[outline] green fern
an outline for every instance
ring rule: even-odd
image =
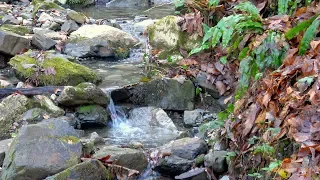
[[[319,15],[316,15],[311,18],[300,23],[296,26],[289,30],[285,35],[286,39],[290,40],[295,37],[301,32],[306,30]]]
[[[289,8],[289,3],[288,5],[289,1],[290,0],[279,0],[278,3],[278,14],[282,15],[286,14]]]
[[[220,1],[221,0],[209,0],[208,2],[209,6],[211,6],[215,7],[219,5]]]
[[[256,8],[257,7],[250,2],[248,1],[246,2],[241,3],[234,7],[234,9],[249,13],[252,16],[258,18],[260,17],[259,12],[260,11]]]
[[[309,45],[312,40],[315,36],[317,31],[320,24],[320,19],[318,16],[318,18],[314,20],[310,26],[309,26],[304,35],[300,43],[299,48],[299,55],[301,55],[305,54],[305,52],[309,49]]]

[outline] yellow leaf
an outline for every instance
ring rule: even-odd
[[[284,169],[280,169],[278,172],[278,173],[281,177],[286,179],[287,178],[289,177],[288,172],[287,173]]]

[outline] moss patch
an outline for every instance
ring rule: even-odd
[[[33,6],[34,4],[34,9],[32,13],[33,16],[35,16],[35,15],[38,11],[40,9],[47,9],[45,10],[54,9],[63,9],[63,8],[53,2],[51,2],[44,0],[33,0],[32,3]]]
[[[27,64],[34,64],[39,66],[39,62],[34,58],[30,57],[30,52],[22,55],[18,55],[10,59],[9,64],[16,69],[18,76],[25,79],[28,78],[32,80],[38,80],[40,85],[75,85],[79,84],[83,82],[88,82],[97,83],[99,80],[96,73],[90,69],[82,65],[71,62],[64,58],[59,57],[55,56],[48,57],[48,54],[41,65],[42,69],[52,68],[56,71],[55,75],[47,75],[44,73],[40,73],[40,75],[36,75],[36,72],[33,67],[28,68],[24,67]]]
[[[31,30],[24,26],[17,25],[7,24],[2,24],[4,25],[0,26],[0,30],[2,30],[8,32],[17,33],[15,34],[23,35],[27,34],[31,32]]]
[[[87,113],[92,111],[97,107],[94,105],[88,105],[86,106],[82,106],[78,108],[78,112],[81,113]]]

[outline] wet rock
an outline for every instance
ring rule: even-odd
[[[0,104],[0,112],[1,116],[0,117],[0,139],[3,139],[11,137],[8,131],[17,118],[18,118],[29,109],[33,107],[34,106],[34,102],[33,102],[25,96],[23,95],[11,95],[5,98],[4,98]]]
[[[14,179],[18,180],[35,179],[42,179],[50,175],[55,174],[75,165],[80,162],[80,156],[82,155],[81,148],[81,144],[78,138],[77,132],[65,121],[57,119],[50,119],[34,125],[23,126],[9,148],[8,152],[4,161],[2,177],[1,179]]]
[[[48,50],[52,48],[56,45],[56,41],[52,40],[53,39],[47,38],[44,34],[38,33],[37,33],[33,35],[32,40],[32,45],[33,45],[42,50]]]
[[[144,154],[141,150],[126,148],[121,148],[114,146],[108,146],[104,147],[98,151],[93,156],[93,158],[101,158],[110,155],[110,159],[114,164],[126,167],[130,169],[134,169],[139,171],[141,172],[148,166],[148,162],[147,159]]]
[[[197,169],[192,169],[189,171],[179,175],[180,176],[175,176],[175,179],[192,180],[210,180],[211,178],[205,170],[205,168],[195,168]]]
[[[191,110],[194,108],[195,88],[193,84],[190,80],[186,80],[182,83],[175,79],[156,79],[149,82],[140,84],[133,87],[129,90],[130,94],[131,94],[130,101],[134,103],[134,104],[143,105],[153,106],[168,110]]]
[[[167,114],[165,111],[160,108],[150,107],[143,107],[139,108],[136,108],[129,112],[129,119],[135,121],[136,125],[140,127],[147,126],[153,127],[162,128],[165,130],[168,130],[174,133],[175,132],[177,133],[178,131],[175,125],[171,119]]]
[[[93,84],[91,83],[82,83],[74,87],[65,87],[60,96],[58,97],[57,102],[62,105],[67,106],[83,105],[90,104],[96,104],[106,106],[104,105],[108,104],[109,100],[108,96],[99,88]]]
[[[203,117],[207,112],[204,110],[200,109],[196,109],[192,111],[184,111],[184,124],[189,127],[196,126],[202,123],[203,119]]]
[[[34,100],[40,104],[40,106],[48,112],[49,112],[51,117],[56,117],[63,116],[65,113],[65,111],[59,107],[54,104],[51,99],[45,96],[41,95],[36,95],[35,97],[34,95]]]
[[[147,19],[148,20],[144,20],[140,22],[134,24],[134,30],[137,32],[142,34],[147,31],[147,28],[157,22],[157,20]]]
[[[15,55],[18,53],[19,53],[26,49],[29,49],[30,45],[29,47],[30,40],[17,34],[4,31],[1,31],[0,29],[0,40],[1,38],[0,45],[0,52],[10,55],[14,56]]]
[[[106,168],[100,161],[96,160],[90,160],[85,162],[84,162],[71,167],[55,175],[46,178],[45,180],[58,180],[71,179],[78,180],[82,179],[87,180],[106,180],[108,177],[108,171]]]
[[[101,25],[106,25],[117,28],[118,29],[122,30],[121,26],[115,21],[111,20],[107,20],[103,19],[104,20],[100,20],[99,23]]]
[[[81,106],[76,109],[76,117],[78,120],[78,128],[81,129],[82,124],[92,124],[103,125],[107,125],[108,119],[108,114],[105,108],[98,105],[87,105],[85,106]]]
[[[75,31],[79,28],[78,24],[74,21],[73,20],[69,20],[67,21],[61,26],[61,30],[68,33],[71,33]]]
[[[138,40],[129,34],[123,31],[113,27],[105,25],[83,25],[76,31],[72,32],[69,38],[65,47],[64,52],[69,55],[77,57],[87,57],[94,56],[105,57],[109,57],[116,56],[114,57],[124,58],[129,56],[129,49],[135,46],[138,42]]]
[[[202,41],[202,38],[196,34],[190,35],[186,32],[183,32],[180,27],[177,23],[181,20],[179,17],[175,16],[168,16],[163,18],[158,21],[152,26],[149,28],[149,35],[150,45],[155,49],[160,49],[167,52],[163,52],[163,56],[169,52],[177,51],[180,47],[188,51],[200,46]],[[163,58],[160,55],[159,56],[159,58]],[[168,56],[164,57],[166,59],[167,57]]]
[[[203,154],[204,154],[208,151],[208,147],[205,141],[201,139],[197,138],[192,138],[186,137],[188,138],[184,138],[172,141],[168,144],[165,145],[160,148],[162,152],[168,152],[185,159],[191,160],[195,159],[198,155]]]
[[[59,23],[53,22],[52,22],[49,27],[49,29],[56,31],[60,30],[61,29],[61,25]]]
[[[196,77],[197,83],[201,86],[203,90],[209,94],[214,98],[219,98],[220,96],[218,91],[215,86],[211,83],[208,83],[207,78],[207,73],[203,72],[200,71],[197,75]]]
[[[153,170],[158,172],[164,175],[175,176],[179,175],[189,170],[190,170],[191,167],[193,162],[192,160],[188,160],[174,155],[170,155],[160,159],[159,161],[153,169]]]
[[[41,73],[41,74],[37,76],[35,75],[36,71],[32,71],[30,68],[34,66],[38,65],[38,61],[34,58],[38,52],[36,51],[29,51],[21,55],[17,55],[10,59],[9,64],[14,68],[17,73],[18,77],[22,80],[28,78],[31,80],[36,81],[41,85],[54,85],[59,86],[72,85],[76,85],[83,82],[91,82],[96,83],[100,80],[95,72],[88,68],[82,65],[74,63],[61,56],[56,55],[49,52],[45,52],[45,56],[43,61],[41,65],[42,68],[54,70],[52,74]]]
[[[8,149],[9,149],[10,144],[12,143],[13,139],[7,139],[0,141],[0,165],[2,168],[5,157],[5,153],[6,154]]]
[[[86,20],[86,16],[84,14],[71,10],[67,12],[67,19],[72,20],[73,20],[78,23],[81,24],[83,24]]]
[[[205,163],[204,161],[205,166],[211,169],[212,171],[212,172],[220,174],[228,171],[228,166],[226,160],[227,151],[212,151],[205,155]]]

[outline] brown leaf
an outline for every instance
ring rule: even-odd
[[[216,81],[215,86],[216,84],[216,87],[219,92],[219,94],[220,96],[224,94],[227,90],[227,88],[225,84],[221,81]]]
[[[260,111],[260,107],[256,104],[252,104],[250,107],[249,111],[248,112],[249,114],[246,120],[243,125],[244,125],[244,129],[242,133],[242,137],[246,136],[251,130],[254,124],[254,123],[259,111]]]

